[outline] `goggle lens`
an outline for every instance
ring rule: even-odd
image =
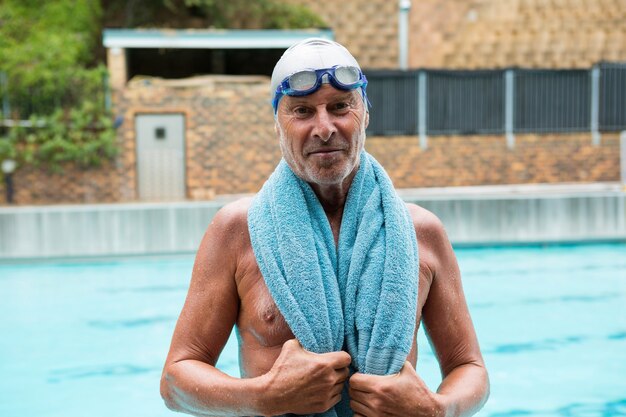
[[[360,75],[358,69],[354,67],[336,67],[334,75],[336,80],[340,83],[346,85],[351,85],[357,83],[360,79]]]
[[[302,71],[291,75],[289,78],[289,85],[292,90],[297,91],[306,91],[314,87],[317,81],[317,77],[315,71]]]

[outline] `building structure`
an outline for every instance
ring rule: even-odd
[[[240,31],[115,31],[105,35],[114,114],[122,121],[118,131],[122,151],[117,160],[98,169],[82,170],[69,166],[63,175],[45,173],[33,168],[22,168],[15,176],[15,199],[18,204],[152,200],[209,199],[216,195],[256,192],[279,159],[268,96],[267,62],[274,62],[280,51],[299,38],[313,35],[333,38],[347,46],[365,69],[398,69],[400,56],[400,2],[380,0],[344,0],[340,10],[325,3],[311,0],[285,0],[310,7],[330,25],[328,30],[282,33],[248,32],[247,41]],[[626,0],[509,0],[424,0],[412,2],[409,13],[408,62],[409,68],[488,69],[518,66],[529,68],[589,68],[601,61],[626,62]],[[429,137],[427,146],[422,146],[418,135],[369,136],[365,146],[387,168],[396,186],[402,188],[500,184],[619,181],[619,133],[604,133],[598,142],[590,132],[554,133],[517,134],[512,148],[504,135],[446,135]],[[170,61],[205,75],[183,74],[184,80],[159,71],[159,58],[183,48],[189,51],[214,50],[195,59],[189,55],[170,55]],[[230,67],[259,68],[259,75],[222,75]],[[170,130],[179,132],[177,142],[169,149]],[[157,71],[151,74],[145,62],[153,62]]]

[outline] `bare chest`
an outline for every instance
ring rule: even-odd
[[[285,341],[295,338],[285,319],[276,305],[267,287],[252,253],[245,256],[243,261],[240,265],[237,279],[240,298],[240,309],[237,323],[242,341],[256,345],[260,348],[271,348],[282,345]],[[416,314],[417,324],[421,322],[421,312],[429,291],[431,280],[424,269],[420,268],[418,306]]]
[[[238,268],[238,275],[237,280],[240,299],[240,308],[237,323],[242,342],[250,344],[260,348],[270,348],[281,345],[286,341],[295,337],[294,336],[274,301],[264,281],[253,254],[247,254]]]

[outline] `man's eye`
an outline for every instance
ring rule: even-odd
[[[297,107],[293,110],[295,114],[301,116],[309,114],[309,109],[305,107]]]
[[[334,108],[337,111],[341,111],[346,109],[350,107],[349,103],[345,102],[337,102],[339,103],[335,103]]]

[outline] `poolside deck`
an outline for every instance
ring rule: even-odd
[[[626,241],[626,191],[621,183],[594,183],[590,184],[535,184],[409,189],[397,190],[405,201],[416,203],[433,212],[441,218],[453,244],[469,246],[490,245],[521,245],[543,243],[564,243],[598,241]],[[219,208],[242,195],[223,195],[211,201],[199,202],[126,203],[114,204],[0,207],[0,263],[39,259],[112,256],[136,256],[194,253],[206,227]]]

